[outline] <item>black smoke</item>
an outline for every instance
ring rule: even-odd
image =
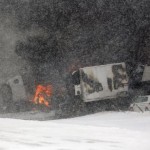
[[[40,76],[44,76],[42,80],[47,80],[47,75],[50,71],[49,66],[50,64],[57,69],[60,74],[65,74],[71,64],[76,64],[77,61],[82,66],[100,65],[103,64],[119,62],[126,62],[129,67],[129,74],[131,74],[136,64],[141,63],[143,64],[148,63],[149,55],[150,12],[149,8],[150,4],[149,0],[132,0],[134,1],[126,0],[72,0],[74,1],[66,0],[39,0],[35,1],[25,0],[16,0],[12,1],[6,0],[1,2],[2,12],[8,15],[11,14],[15,17],[18,30],[25,36],[24,40],[18,40],[16,47],[16,53],[31,64],[35,73],[35,75],[40,81]],[[44,66],[42,70],[40,66]]]

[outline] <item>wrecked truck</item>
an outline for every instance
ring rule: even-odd
[[[84,67],[72,72],[71,77],[71,82],[66,83],[66,94],[63,94],[62,90],[54,94],[53,91],[53,87],[56,85],[46,85],[48,86],[39,85],[37,86],[34,97],[33,96],[31,102],[24,85],[22,77],[19,75],[9,79],[6,83],[1,86],[0,98],[3,104],[1,106],[2,110],[8,109],[9,110],[15,106],[15,110],[20,108],[20,103],[27,111],[27,108],[31,108],[28,110],[32,110],[34,104],[39,106],[40,104],[45,105],[49,111],[56,110],[56,115],[63,116],[70,116],[70,114],[74,115],[74,114],[83,112],[87,112],[88,109],[95,109],[94,104],[100,111],[105,101],[105,109],[110,107],[110,103],[117,105],[118,103],[118,99],[126,103],[126,99],[128,95],[128,78],[126,70],[126,66],[125,63],[113,63],[115,64],[100,65],[98,66]],[[28,104],[30,106],[25,106]]]
[[[22,75],[17,75],[13,77],[6,81],[5,83],[1,84],[0,91],[0,111],[3,112],[13,112],[14,110],[18,110],[19,112],[20,106],[23,106],[24,108],[21,108],[25,110],[26,108],[25,109],[27,103],[27,99],[28,101],[27,95],[23,81],[22,77],[20,76]]]
[[[128,107],[129,105],[128,98],[129,94],[128,89],[128,77],[125,63],[113,63],[115,64],[100,65],[98,66],[84,67],[72,72],[71,78],[72,86],[67,85],[68,89],[68,92],[71,98],[70,98],[73,102],[74,103],[69,105],[74,105],[76,108],[72,108],[71,111],[77,108],[77,112],[79,108],[81,111],[84,108],[91,111],[95,112],[94,108],[95,109],[100,110],[107,110],[112,109],[109,107],[117,107],[115,108],[120,109],[124,106]],[[120,104],[120,108],[119,107]]]
[[[45,109],[46,111],[51,109],[51,97],[52,87],[49,85],[41,85],[39,84],[35,87],[34,85],[34,90],[32,94],[27,91],[28,87],[25,86],[24,81],[21,75],[17,75],[11,78],[1,85],[0,90],[0,112],[6,113],[31,111],[36,109],[37,110],[43,110]]]

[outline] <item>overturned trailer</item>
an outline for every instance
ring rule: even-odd
[[[78,71],[74,72],[73,73],[72,75],[74,83],[75,91],[75,95],[80,95],[84,102],[98,101],[100,100],[111,99],[119,97],[126,97],[128,94],[128,76],[127,76],[125,63],[115,63],[117,64],[112,64],[96,66],[80,68]]]

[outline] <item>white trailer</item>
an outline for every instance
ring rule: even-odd
[[[72,73],[73,81],[74,81],[75,95],[80,95],[83,101],[86,102],[96,101],[108,99],[113,99],[119,97],[126,97],[128,94],[128,78],[126,70],[126,66],[125,63],[114,63],[116,64],[111,64],[96,66],[80,68],[78,71]]]

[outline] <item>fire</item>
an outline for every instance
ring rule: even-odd
[[[48,100],[52,95],[52,86],[50,85],[45,86],[41,85],[39,85],[36,87],[36,91],[33,99],[33,103],[38,104],[44,105],[48,107],[50,107],[50,102]]]

